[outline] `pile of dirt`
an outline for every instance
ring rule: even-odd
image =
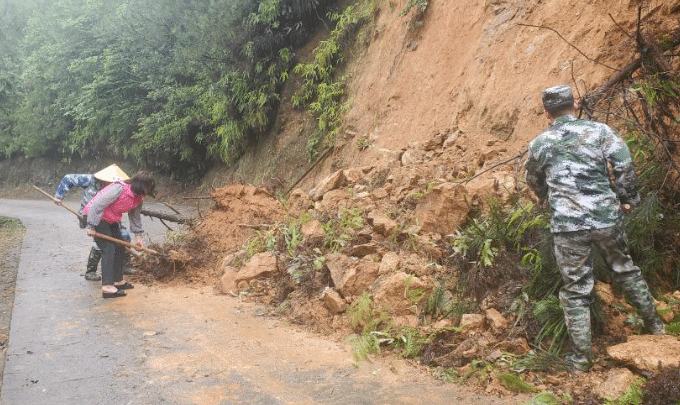
[[[239,250],[262,229],[266,228],[282,220],[285,211],[279,202],[270,196],[264,188],[235,184],[216,189],[212,193],[212,207],[208,213],[201,215],[190,234],[178,235],[176,239],[165,244],[150,246],[166,256],[146,256],[132,260],[134,264],[144,270],[141,280],[150,283],[156,280],[161,280],[167,283],[187,283],[214,284],[217,277],[221,275],[219,263],[225,254]]]
[[[159,247],[173,259],[145,267],[167,282],[193,282],[215,284],[217,291],[270,305],[273,314],[285,316],[292,322],[314,331],[343,338],[362,330],[371,317],[387,319],[394,330],[414,330],[421,335],[433,337],[420,356],[422,364],[452,370],[486,392],[507,395],[514,392],[497,378],[516,358],[529,354],[538,325],[518,325],[516,315],[508,310],[529,276],[514,263],[505,263],[471,294],[467,313],[451,311],[456,304],[460,265],[452,257],[447,237],[483,209],[490,198],[503,202],[527,193],[513,164],[495,167],[485,156],[502,156],[511,164],[519,159],[490,141],[478,150],[465,149],[465,133],[437,133],[430,139],[415,143],[378,166],[368,166],[336,171],[308,192],[296,188],[283,205],[263,188],[236,183],[213,191],[213,209],[202,217],[194,232],[173,244]],[[634,311],[607,284],[598,284],[597,290],[608,321],[595,341],[596,365],[593,372],[575,378],[564,373],[527,372],[521,378],[539,388],[587,399],[608,377],[609,370],[615,366],[607,356],[606,347],[623,341],[640,327],[629,321]],[[368,293],[375,311],[369,318],[358,319],[356,311]],[[680,307],[667,308],[673,318]]]

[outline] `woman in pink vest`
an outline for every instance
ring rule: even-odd
[[[141,221],[141,209],[144,196],[154,196],[155,182],[151,175],[147,172],[142,171],[134,175],[130,180],[114,182],[102,189],[83,209],[83,213],[87,215],[87,236],[94,236],[96,232],[122,240],[119,224],[124,213],[128,213],[131,233],[135,235],[136,245],[143,246],[142,236],[143,232]],[[127,295],[124,290],[133,288],[133,285],[123,280],[123,268],[125,253],[122,245],[99,238],[94,239],[102,253],[102,298],[115,298]]]

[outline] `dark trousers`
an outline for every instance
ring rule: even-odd
[[[119,282],[123,280],[123,268],[125,256],[125,249],[122,245],[99,238],[95,238],[95,242],[102,252],[102,267],[101,271],[102,277],[102,285],[111,285],[115,282]],[[124,240],[117,223],[110,224],[102,220],[95,228],[96,232],[122,240]]]

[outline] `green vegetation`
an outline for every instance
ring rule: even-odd
[[[535,393],[540,391],[537,387],[532,384],[525,382],[521,377],[514,373],[510,372],[506,372],[504,373],[500,373],[497,377],[502,383],[506,388],[515,393]]]
[[[257,137],[267,132],[278,110],[283,86],[289,79],[299,49],[316,30],[330,26],[331,36],[319,46],[316,59],[325,76],[319,77],[305,73],[305,80],[311,80],[305,101],[312,111],[319,112],[319,130],[330,132],[338,125],[342,110],[336,103],[342,95],[343,84],[333,81],[334,72],[355,32],[355,27],[367,19],[365,2],[351,5],[341,12],[328,12],[334,0],[217,0],[212,2],[163,0],[151,4],[141,0],[88,1],[72,0],[49,2],[6,0],[0,21],[0,156],[57,156],[67,159],[80,156],[126,158],[187,176],[200,176],[215,162],[231,163],[241,155]]]
[[[348,78],[344,76],[337,77],[347,52],[351,49],[359,29],[373,18],[378,1],[373,0],[354,3],[345,8],[342,13],[330,13],[330,20],[335,23],[335,27],[331,32],[329,38],[320,42],[314,52],[314,60],[307,63],[300,63],[294,67],[293,72],[303,78],[303,82],[299,90],[292,98],[293,107],[305,107],[317,119],[317,132],[308,142],[307,149],[311,157],[315,157],[319,146],[325,144],[332,145],[337,135],[343,117],[347,109],[347,105],[343,103],[346,85]]]
[[[4,229],[8,232],[13,231],[11,230],[23,229],[23,226],[21,222],[17,219],[13,218],[9,218],[0,216],[0,229]]]

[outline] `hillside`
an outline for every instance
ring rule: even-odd
[[[333,147],[310,166],[303,146],[314,126],[312,118],[288,105],[295,89],[288,89],[272,133],[233,169],[212,173],[208,180],[214,206],[186,242],[165,248],[183,252],[181,263],[155,263],[148,267],[159,279],[174,278],[179,265],[183,281],[215,283],[219,292],[270,304],[273,312],[321,333],[350,337],[358,360],[370,358],[380,346],[433,367],[439,377],[464,379],[489,393],[503,395],[524,390],[567,394],[578,403],[599,403],[605,396],[620,396],[635,378],[624,365],[633,348],[617,346],[639,330],[627,305],[605,280],[597,286],[603,312],[596,341],[597,365],[592,373],[575,378],[559,370],[559,360],[551,356],[564,340],[564,332],[549,331],[527,295],[527,285],[538,285],[534,271],[519,265],[521,254],[489,237],[488,264],[459,252],[451,236],[473,224],[480,231],[508,236],[512,227],[506,216],[528,217],[536,214],[523,182],[521,155],[530,140],[548,124],[539,101],[542,88],[569,82],[582,95],[591,92],[636,58],[635,30],[640,9],[646,31],[671,34],[679,28],[678,4],[626,2],[566,1],[524,2],[482,1],[409,2],[402,0],[378,5],[373,21],[361,28],[360,40],[342,65],[348,80],[347,112]],[[659,308],[670,322],[677,322],[680,300],[675,284],[654,280],[661,290]],[[677,339],[650,342],[669,347],[664,365],[672,367],[649,387],[675,380],[672,359],[678,358]],[[559,308],[549,297],[548,279],[539,293],[545,309]],[[301,60],[312,59],[316,41],[298,52]],[[670,252],[664,259],[670,278],[676,262]],[[608,384],[613,380],[624,381],[614,388]],[[522,376],[508,377],[509,368]],[[478,215],[490,211],[491,220]],[[599,109],[601,119],[611,119]]]
[[[350,78],[348,104],[350,108],[344,120],[333,154],[299,185],[308,189],[336,169],[367,165],[391,160],[411,143],[426,140],[437,134],[449,134],[460,131],[465,149],[472,149],[455,164],[469,165],[482,155],[491,152],[497,161],[523,150],[531,139],[547,124],[540,102],[540,90],[559,83],[577,84],[579,94],[583,94],[601,85],[619,68],[627,64],[635,54],[635,45],[612,20],[634,32],[636,26],[638,1],[619,2],[614,7],[607,2],[554,1],[544,2],[476,1],[462,3],[453,1],[429,2],[423,14],[418,7],[412,7],[407,15],[401,15],[408,1],[392,1],[379,7],[374,23],[368,28],[370,41],[358,45],[344,67]],[[307,169],[302,127],[309,131],[307,116],[291,109],[285,98],[283,107],[270,138],[263,141],[260,151],[240,161],[231,179],[260,184],[275,178],[274,183],[288,186]],[[675,8],[658,1],[645,3],[645,10],[653,10],[655,18],[647,22],[655,29],[671,30],[678,27],[677,17],[667,14]],[[301,59],[310,58],[313,43],[298,53]],[[254,170],[256,161],[261,170]]]

